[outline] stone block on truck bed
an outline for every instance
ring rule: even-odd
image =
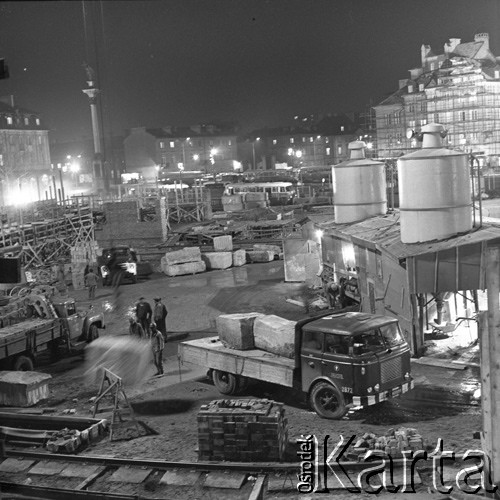
[[[254,341],[253,325],[256,318],[262,316],[261,313],[246,313],[226,314],[218,316],[216,320],[217,330],[220,339],[225,347],[241,350],[249,350],[255,348]]]
[[[226,269],[232,266],[233,259],[232,256],[232,252],[228,251],[229,252],[209,252],[202,254],[202,259],[205,264],[208,270],[217,269]]]
[[[30,371],[0,371],[0,405],[22,407],[31,406],[44,399],[49,398],[49,390],[48,383],[52,375]]]
[[[170,251],[172,252],[166,252],[165,257],[165,261],[167,265],[174,265],[192,262],[201,261],[201,251],[199,247],[187,247],[180,250]]]
[[[183,263],[181,264],[172,265],[166,264],[164,267],[163,271],[166,275],[171,276],[175,276],[200,273],[206,271],[206,266],[205,262],[201,261]]]
[[[295,322],[273,315],[264,315],[255,319],[253,328],[254,334],[254,343],[256,348],[288,358],[293,358],[295,355]]]
[[[240,249],[235,251],[232,253],[232,263],[233,267],[240,267],[246,264],[246,252],[244,249]]]
[[[274,260],[274,252],[270,251],[247,251],[246,253],[248,262],[253,262],[257,263],[262,262],[270,262]]]

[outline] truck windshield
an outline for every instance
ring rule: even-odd
[[[354,355],[361,355],[369,353],[375,353],[382,352],[387,350],[384,340],[379,330],[379,329],[364,333],[359,334],[353,337],[353,351]]]
[[[403,344],[405,341],[401,333],[398,323],[391,323],[380,328],[381,335],[382,335],[385,342],[388,348],[391,348]]]

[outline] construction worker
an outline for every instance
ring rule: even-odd
[[[154,375],[163,375],[163,366],[162,359],[165,342],[162,334],[153,323],[151,326],[151,343],[153,354],[153,359],[158,372]]]
[[[167,340],[166,319],[168,312],[166,307],[161,301],[161,297],[155,297],[154,299],[155,303],[153,311],[153,320],[155,324],[158,329],[162,334],[165,341]]]
[[[89,268],[88,273],[84,276],[85,286],[89,288],[88,295],[89,300],[93,300],[95,298],[95,294],[97,286],[98,278],[96,274],[94,272],[93,268]]]
[[[135,311],[137,319],[141,325],[146,335],[150,335],[150,325],[152,317],[152,310],[150,304],[146,301],[144,297],[141,297],[136,305],[136,309]]]

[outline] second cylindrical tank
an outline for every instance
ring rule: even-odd
[[[358,221],[381,214],[385,214],[387,210],[387,193],[384,163],[364,158],[366,144],[362,141],[354,141],[348,144],[351,152],[350,159],[332,167],[332,177],[334,181],[334,197],[335,223],[346,223]]]

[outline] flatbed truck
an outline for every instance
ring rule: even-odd
[[[306,394],[312,408],[323,418],[340,419],[350,407],[371,405],[405,393],[414,387],[410,371],[410,347],[402,336],[397,318],[356,312],[327,313],[304,319],[295,324],[295,353],[292,359],[258,349],[238,350],[225,347],[218,337],[205,338],[179,343],[179,354],[181,361],[207,367],[217,389],[223,394],[237,394],[245,388],[250,378],[301,390]]]

